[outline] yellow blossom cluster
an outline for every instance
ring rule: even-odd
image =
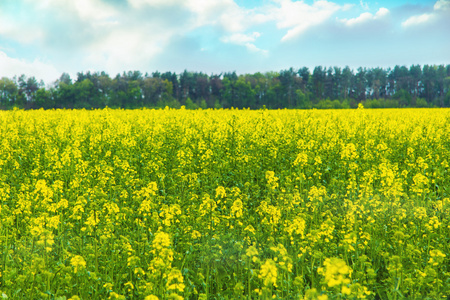
[[[450,295],[450,199],[450,109],[367,110],[360,106],[355,110],[208,110],[140,109],[0,111],[0,297],[6,299],[393,299],[441,299]]]

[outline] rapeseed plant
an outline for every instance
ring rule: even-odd
[[[85,259],[81,256],[79,255],[75,255],[70,261],[71,264],[74,268],[74,272],[77,273],[80,271],[81,271],[86,268],[86,263]]]
[[[0,296],[9,299],[232,299],[238,298],[317,299],[362,299],[441,298],[450,294],[449,250],[445,243],[450,237],[449,162],[450,110],[368,110],[361,107],[357,110],[331,111],[264,110],[260,111],[222,110],[105,110],[0,111]]]

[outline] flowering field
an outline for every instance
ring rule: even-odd
[[[0,298],[15,299],[293,299],[437,299],[450,295],[450,110],[369,110],[361,109],[344,111],[249,110],[176,110],[12,111],[0,113]]]

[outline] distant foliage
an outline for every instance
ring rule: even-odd
[[[208,75],[201,72],[184,72],[180,74],[169,72],[163,73],[155,72],[150,75],[137,71],[118,74],[114,79],[104,72],[98,73],[79,73],[74,83],[68,74],[63,73],[59,80],[46,87],[43,82],[38,83],[34,77],[4,78],[0,79],[0,109],[10,109],[14,107],[30,109],[71,108],[162,108],[167,107],[178,108],[184,105],[187,109],[208,108],[247,108],[256,109],[264,107],[275,109],[281,108],[324,109],[357,108],[358,103],[363,103],[368,108],[427,107],[450,107],[450,65],[426,65],[422,67],[418,65],[413,65],[409,68],[402,66],[396,66],[392,69],[372,68],[359,68],[355,71],[347,67],[342,69],[338,67],[328,68],[317,66],[312,72],[306,67],[296,70],[292,68],[278,72],[273,72],[238,75],[234,72]]]

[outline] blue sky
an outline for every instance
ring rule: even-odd
[[[106,71],[112,76],[130,70],[139,70],[143,72],[166,71],[182,72],[184,69],[212,73],[235,71],[242,73],[277,71],[291,67],[340,66],[361,67],[392,67],[396,65],[429,64],[450,64],[450,0],[395,1],[381,0],[376,1],[244,0],[11,0],[0,0],[0,77],[11,77],[23,74],[36,77],[50,83],[56,80],[65,71],[75,77],[77,72],[92,71]]]

